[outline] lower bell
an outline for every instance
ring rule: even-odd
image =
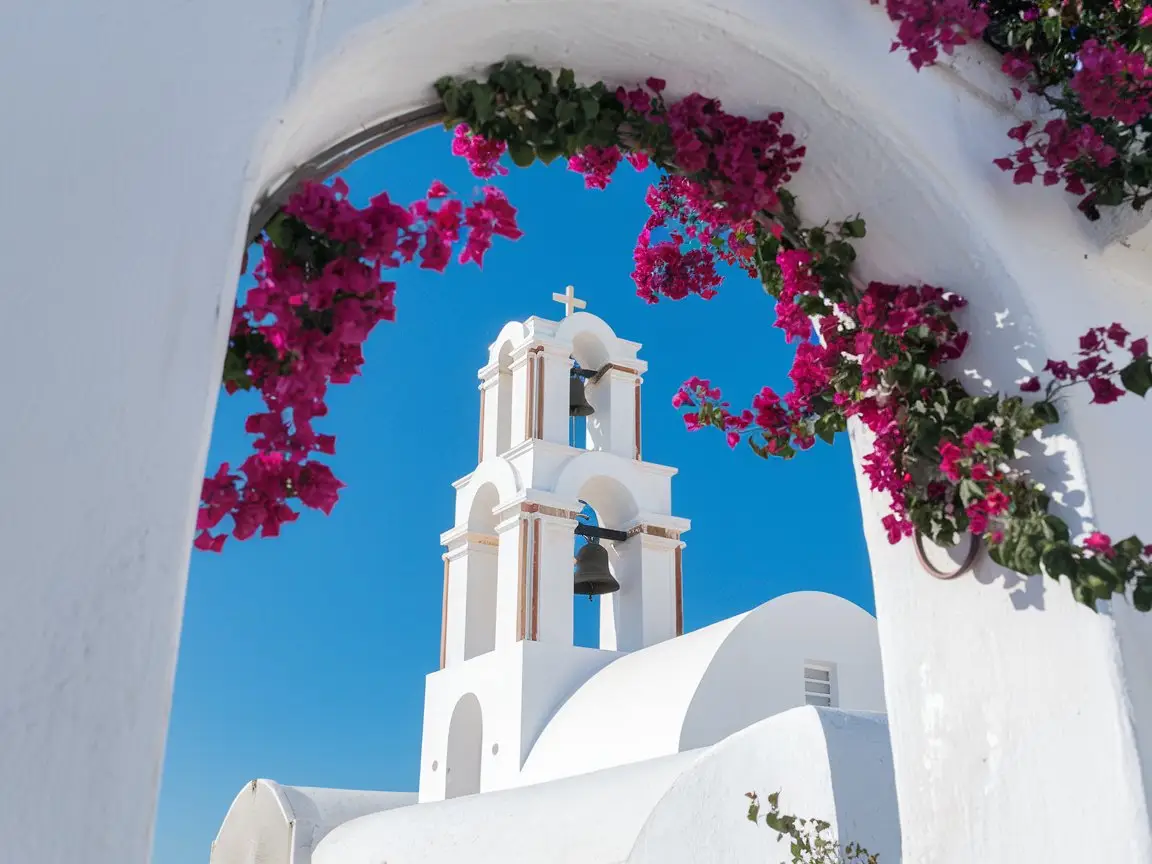
[[[598,543],[591,542],[584,545],[576,555],[574,575],[574,594],[591,596],[613,593],[620,590],[620,585],[610,572],[606,549]]]

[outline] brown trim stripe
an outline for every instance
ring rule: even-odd
[[[534,641],[538,640],[539,606],[540,547],[541,526],[538,519],[533,519],[532,570],[531,613],[530,639]]]
[[[525,501],[521,503],[521,511],[525,513],[539,513],[543,515],[572,519],[576,519],[579,515],[578,511],[573,511]]]
[[[525,417],[524,436],[527,441],[534,437],[532,427],[535,380],[535,366],[533,352],[529,351],[526,365],[527,369],[527,375],[525,399]]]
[[[641,382],[638,377],[635,383],[635,407],[634,430],[634,442],[635,460],[640,461],[642,457],[641,432]]]
[[[528,537],[526,520],[520,519],[520,534],[518,572],[517,638],[517,642],[525,638],[526,576],[528,548]]]
[[[675,540],[679,539],[680,532],[670,529],[644,524],[631,527],[627,532],[628,538],[640,534],[646,534],[652,536]]]
[[[675,551],[675,631],[677,636],[682,636],[684,631],[683,614],[683,596],[682,573],[682,547],[677,547]]]
[[[537,353],[536,360],[537,368],[536,379],[535,428],[533,438],[543,438],[544,399],[545,387],[545,361],[543,355]]]

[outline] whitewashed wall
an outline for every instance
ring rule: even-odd
[[[860,0],[716,0],[548,0],[425,2],[391,18],[397,4],[375,0],[141,2],[120,0],[84,5],[47,1],[4,5],[0,22],[0,106],[6,129],[0,173],[0,242],[6,264],[0,302],[0,359],[6,420],[0,460],[0,741],[0,828],[12,861],[131,864],[147,858],[169,704],[188,552],[248,208],[257,191],[306,157],[369,122],[425,102],[433,79],[515,54],[574,67],[583,78],[632,81],[660,73],[676,94],[698,88],[749,114],[784,109],[810,150],[797,190],[813,220],[864,212],[871,230],[861,260],[867,276],[935,281],[969,295],[974,344],[964,370],[1001,388],[1022,374],[1021,363],[1070,352],[1084,326],[1120,320],[1139,333],[1152,329],[1145,237],[1107,246],[1053,190],[1013,188],[989,162],[1003,153],[1014,107],[997,75],[972,65],[915,74],[900,56],[886,53],[893,29],[881,10]],[[1144,619],[1097,617],[1072,606],[1064,590],[1032,582],[1007,597],[995,567],[948,585],[920,573],[907,549],[885,546],[872,500],[865,498],[907,861],[1146,860],[1150,855],[1144,769],[1149,697],[1128,672],[1146,660]],[[1152,529],[1147,502],[1146,405],[1129,403],[1089,411],[1080,400],[1052,451],[1064,454],[1072,505],[1116,536]]]

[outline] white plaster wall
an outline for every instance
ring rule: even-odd
[[[882,716],[803,706],[766,719],[705,750],[699,761],[677,779],[639,834],[628,864],[711,864],[715,862],[792,862],[786,839],[777,843],[774,832],[746,821],[747,802],[742,793],[757,791],[762,797],[780,790],[782,811],[806,818],[820,818],[832,824],[830,833],[845,842],[858,842],[883,862],[901,862],[900,829],[886,719]]]
[[[745,114],[783,108],[810,150],[796,190],[813,222],[862,211],[870,226],[860,259],[866,277],[929,280],[968,295],[974,343],[964,369],[994,387],[1007,388],[1026,365],[1069,353],[1085,325],[1121,320],[1137,333],[1152,330],[1146,243],[1109,246],[1050,189],[1014,187],[991,165],[1018,110],[996,75],[967,64],[914,74],[902,56],[885,54],[893,30],[882,9],[860,2],[769,0],[458,0],[413,4],[398,18],[385,0],[153,3],[111,0],[97,5],[6,4],[0,12],[0,80],[18,83],[0,92],[9,135],[0,172],[0,218],[9,287],[0,297],[0,367],[11,416],[0,461],[0,566],[6,597],[0,615],[0,690],[7,700],[0,721],[0,783],[21,782],[0,817],[12,860],[122,864],[146,859],[163,748],[189,544],[249,205],[259,191],[313,153],[371,121],[426,102],[434,78],[518,54],[548,65],[570,64],[582,78],[629,82],[660,73],[675,94],[698,88]],[[975,579],[939,584],[920,572],[907,548],[888,549],[878,529],[878,505],[865,497],[866,526],[873,563],[908,859],[956,862],[1057,858],[1131,861],[1150,857],[1142,770],[1132,693],[1150,685],[1127,675],[1113,619],[1075,608],[1061,588],[1032,581],[1007,598],[996,569],[983,562]],[[1133,399],[1102,410],[1074,397],[1063,439],[1049,445],[1067,461],[1066,501],[1116,536],[1148,533],[1145,405]],[[946,836],[932,831],[941,814],[965,813],[964,826]],[[52,320],[51,343],[35,322]]]
[[[481,790],[486,792],[518,785],[523,760],[538,735],[558,707],[588,678],[619,655],[612,652],[544,642],[520,641],[427,675],[426,682],[420,765],[419,797],[421,802],[442,800],[446,794],[445,767],[449,749],[450,721],[461,698],[473,693],[480,705],[483,729],[481,748]]]
[[[842,709],[884,711],[876,620],[847,600],[818,592],[799,592],[776,598],[750,612],[624,656],[599,671],[573,694],[547,725],[526,760],[520,783],[536,783],[711,745],[760,720],[804,704],[803,669],[805,660],[825,660],[838,664]]]

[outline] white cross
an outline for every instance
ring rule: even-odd
[[[552,299],[564,305],[566,310],[565,318],[572,314],[574,310],[586,308],[586,301],[575,298],[574,286],[568,285],[564,294],[557,293],[553,293]]]

